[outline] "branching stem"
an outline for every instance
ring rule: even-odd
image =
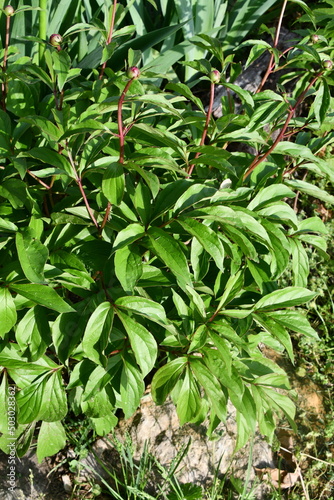
[[[303,92],[299,96],[294,106],[290,108],[288,115],[284,124],[279,134],[274,142],[270,148],[262,155],[257,155],[253,161],[244,175],[243,180],[247,178],[259,164],[263,162],[274,150],[279,143],[284,137],[289,124],[295,113],[297,108],[301,104],[309,90],[323,73],[323,70],[316,75],[314,77]]]

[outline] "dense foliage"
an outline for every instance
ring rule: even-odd
[[[248,40],[243,46],[252,46],[247,65],[268,49],[272,56],[259,92],[252,93],[233,84],[239,68],[232,52],[253,26],[243,23],[246,14],[244,2],[211,2],[217,16],[189,32],[185,14],[176,9],[172,24],[148,32],[141,7],[114,5],[105,11],[104,24],[100,18],[103,3],[94,15],[87,5],[81,21],[70,28],[71,17],[57,7],[48,28],[50,39],[46,42],[46,11],[4,11],[5,33],[2,60],[0,203],[0,320],[2,381],[0,391],[0,446],[6,451],[8,434],[7,410],[8,384],[16,386],[18,455],[24,455],[38,425],[37,454],[40,460],[65,446],[64,418],[69,410],[76,415],[87,414],[99,435],[107,434],[117,423],[116,410],[121,409],[127,419],[135,412],[148,382],[157,405],[163,403],[169,394],[175,402],[180,422],[201,422],[209,415],[211,433],[226,416],[228,398],[236,408],[239,435],[236,448],[242,447],[259,424],[260,432],[272,439],[275,428],[275,415],[283,412],[293,427],[294,403],[278,389],[289,389],[289,381],[283,370],[261,353],[263,344],[294,357],[290,333],[316,341],[318,336],[298,307],[315,298],[316,293],[308,290],[309,259],[306,248],[312,246],[326,253],[325,226],[319,217],[298,218],[290,203],[298,190],[333,204],[334,197],[299,176],[301,170],[332,181],[334,176],[330,163],[320,155],[332,142],[331,53],[322,31],[315,40],[307,29],[295,45],[283,53],[277,48],[278,28],[273,47],[261,40]],[[215,121],[212,114],[213,93],[218,82],[229,91],[222,100],[223,116]],[[9,45],[11,35],[39,16],[39,33],[20,37],[20,44]],[[276,92],[265,88],[269,74],[284,66],[287,70]],[[252,2],[253,24],[275,2]],[[198,81],[211,95],[207,109],[192,88]],[[214,19],[222,20],[228,11],[229,35],[215,25]],[[292,282],[283,288],[279,280],[292,265]],[[140,34],[126,22],[131,15]],[[68,25],[61,37],[57,32],[63,22]],[[310,16],[307,4],[296,2]],[[283,85],[295,82],[289,94]],[[188,84],[178,81],[183,74]]]

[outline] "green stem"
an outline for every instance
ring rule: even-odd
[[[39,0],[39,6],[41,10],[39,12],[39,38],[43,40],[46,40],[47,36],[47,0]],[[45,47],[43,44],[39,44],[39,64],[42,68],[44,65],[43,61],[44,57]]]
[[[215,83],[211,83],[210,92],[210,100],[206,117],[206,121],[204,127],[201,140],[200,142],[200,146],[203,146],[207,135],[209,124],[211,118],[214,100],[214,95]],[[190,178],[192,174],[195,165],[194,163],[189,167],[188,174],[188,178]],[[201,153],[197,152],[195,156],[195,160],[199,157]]]
[[[287,129],[291,120],[295,113],[298,107],[304,99],[306,95],[309,90],[324,72],[325,71],[321,71],[313,78],[305,90],[301,93],[293,107],[291,107],[285,122],[279,134],[274,142],[270,148],[261,156],[257,155],[252,162],[248,169],[244,175],[243,180],[247,178],[259,164],[263,162],[274,150],[279,143],[284,137]]]

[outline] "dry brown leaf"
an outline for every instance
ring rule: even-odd
[[[295,485],[298,480],[300,476],[298,467],[295,472],[289,472],[275,468],[265,468],[261,469],[254,467],[255,471],[258,477],[269,482],[273,486],[278,489],[285,489],[290,488]]]

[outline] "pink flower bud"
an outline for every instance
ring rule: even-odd
[[[212,83],[217,84],[220,82],[221,75],[219,71],[215,69],[213,70],[212,70],[209,76]]]
[[[10,5],[6,5],[8,6],[5,6],[3,10],[6,16],[9,17],[13,16],[15,12],[14,8]]]
[[[324,69],[328,70],[332,69],[333,66],[333,62],[330,60],[325,60],[324,59],[323,64]]]
[[[131,66],[133,67],[128,68],[127,73],[127,77],[131,79],[135,79],[139,78],[140,74],[140,70],[135,66]]]
[[[319,40],[319,36],[317,34],[313,34],[311,37],[311,40],[313,44],[317,43]]]
[[[49,39],[50,44],[55,47],[59,47],[61,44],[63,40],[62,36],[59,34],[52,34]]]

